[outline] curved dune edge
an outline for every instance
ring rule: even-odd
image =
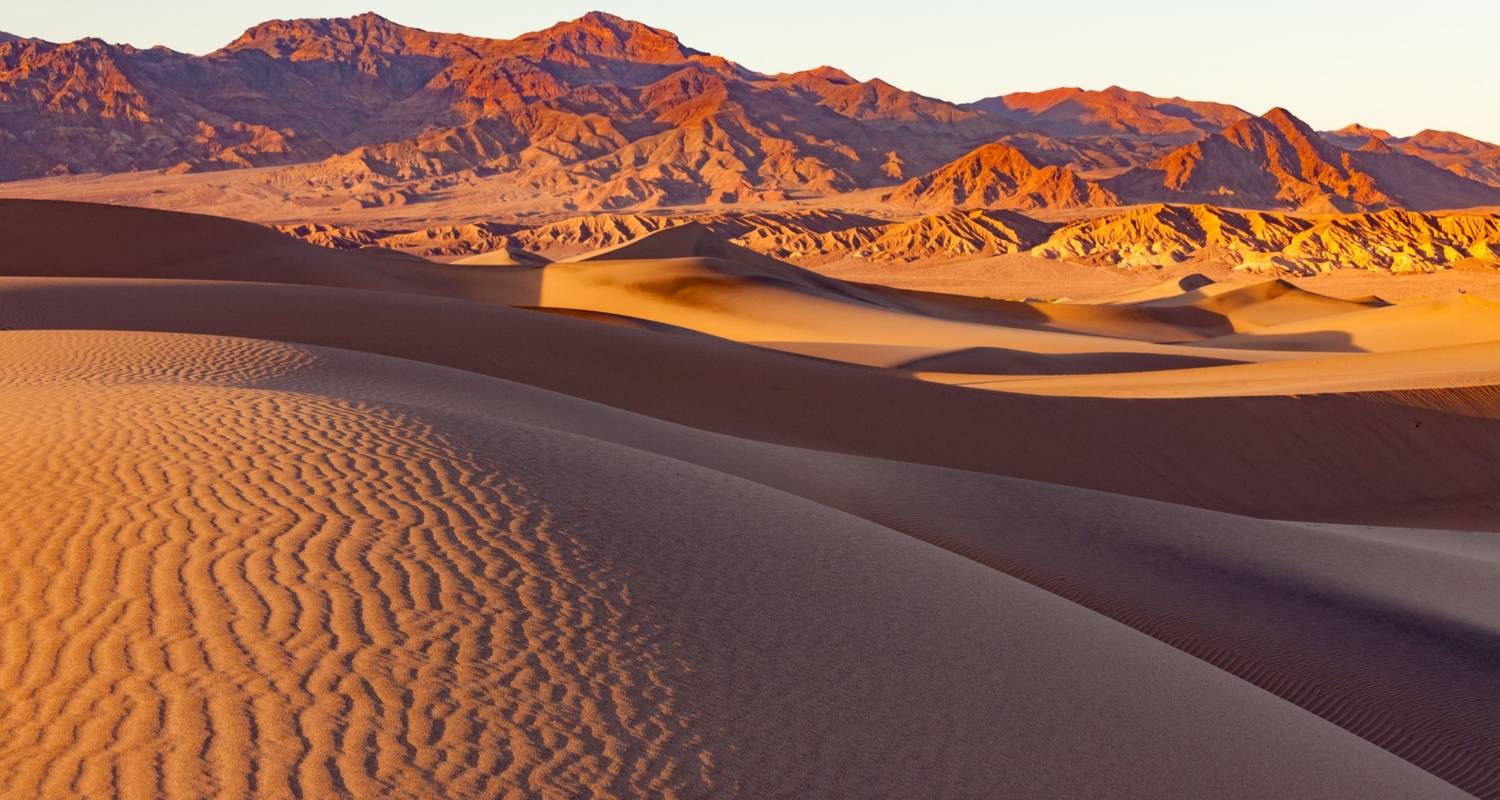
[[[1460,795],[1399,759],[1151,639],[969,561],[826,507],[682,462],[505,420],[472,399],[504,385],[434,367],[307,347],[179,335],[82,332],[0,333],[4,480],[38,488],[2,501],[8,541],[1,686],[7,697],[0,762],[7,792],[158,797],[305,793],[320,796],[481,796],[593,792],[603,796],[768,796],[807,787],[845,786],[865,796],[992,796],[996,790],[1025,795],[1394,797]],[[441,409],[421,399],[445,388]]]

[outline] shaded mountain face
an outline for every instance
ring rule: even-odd
[[[1452,132],[1427,129],[1411,137],[1396,137],[1384,131],[1355,124],[1338,130],[1323,133],[1324,138],[1348,149],[1369,150],[1392,150],[1420,158],[1464,178],[1500,188],[1500,145],[1495,144]]]
[[[1263,116],[1244,119],[1213,135],[1172,152],[1150,164],[1136,168],[1106,182],[1105,186],[1128,202],[1205,202],[1237,207],[1321,211],[1375,210],[1392,207],[1426,210],[1500,203],[1500,191],[1449,172],[1424,160],[1392,149],[1375,139],[1375,146],[1348,151],[1324,138],[1285,109],[1275,108]]]
[[[256,26],[221,50],[201,58],[159,48],[147,51],[90,40],[60,45],[24,39],[0,42],[0,131],[7,145],[0,178],[67,172],[154,169],[196,170],[334,159],[313,176],[335,184],[417,179],[468,170],[516,170],[540,192],[568,193],[591,207],[689,201],[732,202],[800,190],[829,191],[893,182],[907,170],[926,171],[1008,127],[988,114],[906,92],[881,81],[860,82],[829,68],[787,75],[763,75],[686,46],[668,32],[606,14],[595,13],[508,41],[418,31],[371,14],[345,19],[275,21]]]

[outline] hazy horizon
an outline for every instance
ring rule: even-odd
[[[1448,3],[1440,15],[1396,2],[1307,4],[1283,0],[1260,1],[1252,14],[1165,0],[1147,3],[1122,16],[1115,5],[1096,0],[1044,6],[983,4],[972,0],[923,4],[921,17],[911,17],[908,5],[892,2],[807,4],[776,0],[757,3],[758,14],[740,14],[696,3],[635,0],[582,0],[495,9],[470,0],[320,0],[316,2],[265,2],[253,7],[202,6],[183,2],[114,2],[83,0],[64,8],[40,5],[10,10],[0,30],[60,42],[90,36],[144,48],[159,45],[199,55],[217,49],[254,24],[273,18],[342,17],[372,10],[401,24],[436,31],[508,38],[598,9],[673,31],[687,44],[765,72],[792,71],[829,63],[863,80],[878,77],[906,89],[958,103],[1011,92],[1074,86],[1097,90],[1115,85],[1152,94],[1231,103],[1256,114],[1282,105],[1321,130],[1357,122],[1406,136],[1428,127],[1500,142],[1500,111],[1489,101],[1500,85],[1481,48],[1454,46],[1454,20],[1475,31],[1500,21],[1500,9],[1476,0]]]

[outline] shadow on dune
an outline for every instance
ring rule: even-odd
[[[699,331],[653,320],[585,309],[543,306],[516,306],[516,308],[562,317],[582,320],[631,329],[658,332],[725,341]]]
[[[1368,350],[1355,344],[1355,337],[1348,331],[1330,329],[1305,333],[1285,334],[1230,335],[1223,341],[1208,340],[1196,343],[1200,346],[1230,350],[1258,350],[1345,353],[1362,353]]]
[[[1242,363],[1237,361],[1168,354],[1140,353],[1072,353],[1046,354],[994,347],[977,347],[916,359],[898,367],[919,372],[943,372],[997,375],[1055,375],[1145,372],[1228,365]]]

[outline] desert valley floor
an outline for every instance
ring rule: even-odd
[[[0,200],[0,536],[0,796],[165,797],[1431,797],[1500,797],[1500,544],[1500,306],[1471,295],[1343,299],[1252,274],[1142,276],[1070,302],[1002,301],[841,280],[756,253],[689,223],[559,262],[441,263],[387,250],[338,251],[229,219],[83,203]]]

